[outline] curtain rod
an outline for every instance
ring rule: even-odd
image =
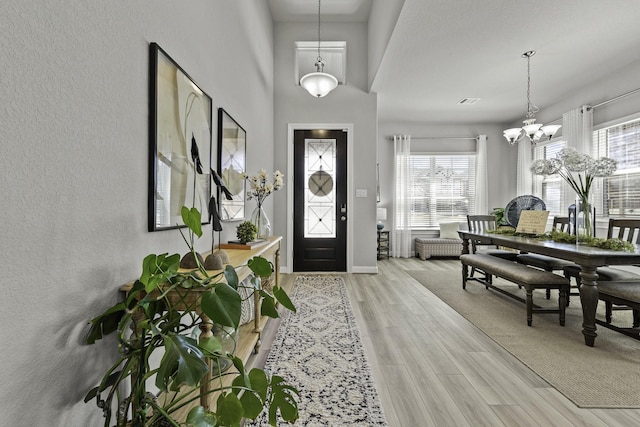
[[[638,88],[628,92],[615,97],[605,101],[599,103],[592,106],[587,106],[587,111],[591,110],[596,108],[607,104],[618,100],[623,98],[634,94],[640,92],[640,88]],[[562,117],[555,119],[547,122],[547,123],[551,123],[562,120]]]
[[[477,137],[417,137],[411,136],[411,139],[424,140],[434,139],[443,140],[477,140]],[[388,139],[393,142],[393,136],[389,136]]]

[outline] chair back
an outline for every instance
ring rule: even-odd
[[[566,217],[555,216],[553,221],[552,228],[555,230],[567,233],[571,232],[570,231],[570,220],[568,216]]]
[[[618,219],[610,218],[607,237],[608,239],[617,238],[631,243],[640,244],[640,220],[624,219]]]
[[[495,216],[491,215],[467,215],[467,219],[468,227],[469,231],[474,232],[481,232],[493,230],[497,229],[497,221]]]

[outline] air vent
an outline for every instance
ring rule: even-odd
[[[458,104],[463,105],[469,105],[477,103],[480,99],[481,98],[462,98],[458,103]]]

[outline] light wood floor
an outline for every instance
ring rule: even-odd
[[[434,260],[424,261],[414,259],[391,259],[378,262],[379,274],[344,274],[345,279],[385,414],[391,427],[438,426],[605,426],[625,427],[640,425],[640,409],[583,409],[576,406],[492,340],[409,276],[404,270],[428,269],[433,271],[434,276],[443,270],[459,270],[459,260]],[[263,349],[267,351],[278,323],[273,321],[263,338]],[[284,288],[291,286],[296,275],[282,275]],[[262,350],[253,363],[262,365],[267,352]]]

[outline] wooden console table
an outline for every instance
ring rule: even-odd
[[[608,265],[628,265],[640,263],[640,245],[635,245],[635,250],[631,252],[609,250],[577,244],[562,243],[521,236],[504,235],[493,233],[458,231],[459,235],[463,240],[462,254],[469,253],[469,239],[484,243],[513,248],[526,252],[540,254],[574,262],[581,267],[580,278],[581,276],[580,296],[583,314],[583,333],[586,346],[594,347],[596,335],[597,337],[595,319],[598,301],[597,274],[595,268]],[[463,264],[463,277],[468,277],[468,267]]]
[[[258,256],[265,258],[274,265],[274,272],[271,279],[263,279],[263,287],[269,287],[268,281],[273,280],[275,286],[279,286],[280,256],[280,248],[282,237],[276,236],[270,238],[267,242],[249,250],[243,249],[224,249],[229,257],[229,265],[236,267],[239,283],[253,273],[247,265],[247,261]],[[261,333],[270,317],[260,315],[261,307],[261,296],[254,291],[254,320],[238,327],[238,335],[235,355],[243,361],[247,361],[252,352],[258,353],[261,345]],[[184,303],[192,306],[194,299],[198,301],[203,290],[192,288],[189,295],[193,295],[193,299],[185,301],[184,297],[172,292],[167,295],[170,301],[178,308]],[[210,388],[211,370],[210,364],[209,372],[202,381],[200,404],[207,409],[210,407],[209,402],[216,398],[207,392]],[[197,311],[202,320],[200,338],[211,336],[212,324],[206,315]],[[132,287],[134,283],[129,283],[121,287],[121,291],[128,292]],[[210,270],[208,275],[213,276],[222,273],[222,270]],[[225,376],[225,381],[230,382],[230,376]],[[219,280],[224,281],[224,275],[221,275]],[[189,408],[185,408],[185,418]]]

